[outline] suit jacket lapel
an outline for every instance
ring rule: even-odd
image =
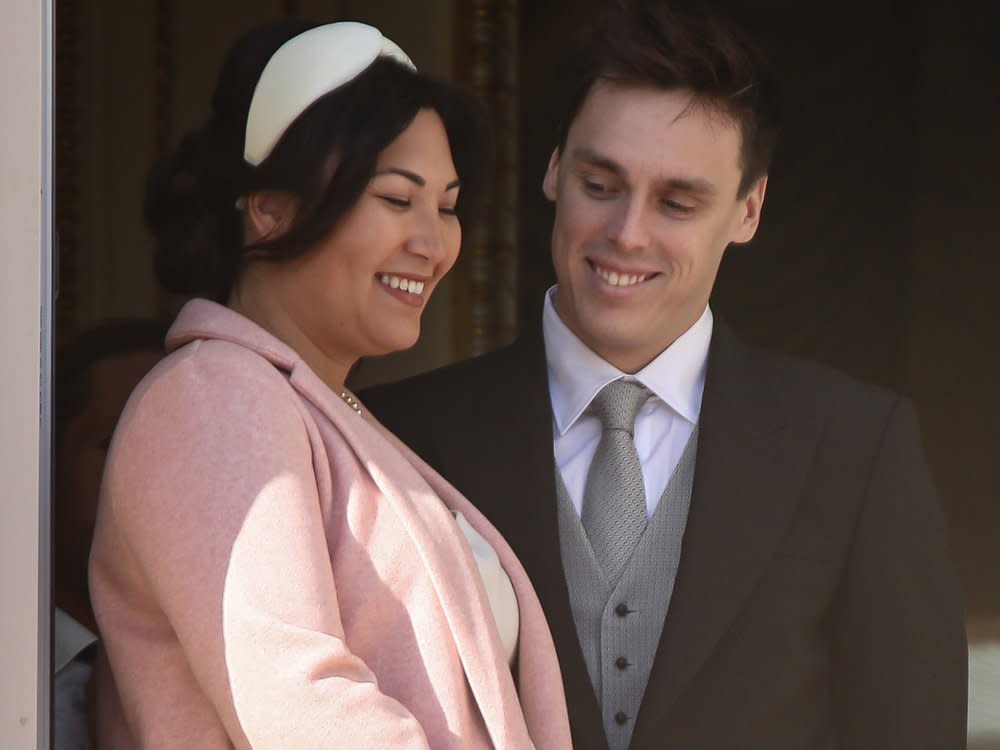
[[[698,452],[691,507],[684,537],[678,574],[663,631],[633,735],[632,747],[655,745],[656,725],[696,674],[746,600],[793,516],[799,486],[803,483],[815,441],[809,438],[812,426],[800,420],[791,426],[770,383],[754,363],[752,351],[740,344],[718,319],[709,356],[700,422]]]
[[[566,692],[575,747],[579,750],[603,750],[607,747],[598,703],[593,691],[579,644],[561,559],[556,505],[555,468],[552,441],[552,416],[542,334],[539,326],[526,333],[508,351],[509,365],[497,369],[505,371],[505,390],[514,396],[513,400],[498,397],[494,406],[499,410],[491,419],[499,448],[494,449],[490,461],[494,469],[483,476],[491,486],[486,489],[488,514],[516,551],[530,577],[545,611],[556,646]],[[507,471],[497,472],[496,466],[511,467]],[[504,452],[499,461],[494,454],[497,450]]]

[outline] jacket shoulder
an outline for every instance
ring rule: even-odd
[[[902,412],[908,420],[913,414],[912,403],[900,393],[883,386],[870,383],[831,366],[794,356],[747,346],[747,362],[752,363],[749,370],[765,385],[759,392],[769,394],[770,402],[792,422],[805,419],[825,425],[828,435],[863,435],[877,443],[890,422]]]
[[[444,401],[448,403],[475,401],[481,394],[506,387],[510,383],[512,372],[516,371],[523,374],[523,368],[531,366],[520,357],[515,345],[510,345],[491,352],[445,366],[395,382],[376,386],[363,390],[360,395],[364,403],[375,413],[405,408],[408,412],[435,408],[435,404]]]
[[[543,364],[531,361],[516,343],[476,357],[438,368],[403,380],[366,389],[359,394],[361,401],[376,418],[436,468],[435,447],[445,434],[458,435],[481,429],[484,423],[493,423],[498,417],[497,410],[503,410],[505,401],[504,394],[521,389],[526,378],[546,378]]]

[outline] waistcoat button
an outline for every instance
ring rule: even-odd
[[[615,666],[620,670],[624,670],[631,665],[627,658],[623,657],[618,657],[615,662]]]
[[[623,711],[619,711],[614,715],[614,720],[619,726],[623,726],[628,722],[629,718]]]
[[[631,612],[625,603],[619,603],[616,607],[614,611],[618,617],[624,617]]]

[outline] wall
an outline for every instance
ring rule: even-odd
[[[0,335],[0,347],[5,357],[0,385],[0,470],[5,483],[0,508],[0,692],[0,746],[7,750],[27,750],[45,746],[46,729],[39,726],[39,674],[46,673],[45,648],[47,629],[44,618],[39,629],[39,559],[44,543],[40,534],[40,425],[41,353],[40,313],[43,272],[42,244],[49,216],[44,204],[51,198],[43,189],[45,134],[44,119],[48,42],[45,22],[48,3],[31,0],[6,0],[0,30],[0,99],[3,109],[3,135],[0,142],[0,215],[4,215],[4,230],[0,235]]]

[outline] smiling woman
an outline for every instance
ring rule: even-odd
[[[158,240],[158,275],[173,291],[204,294],[184,306],[167,337],[169,354],[133,392],[110,445],[91,560],[91,592],[107,658],[100,686],[102,747],[230,747],[569,748],[570,739],[559,669],[541,607],[518,561],[497,531],[457,492],[374,420],[343,384],[356,359],[412,346],[427,299],[457,258],[461,236],[459,217],[477,169],[483,135],[477,110],[462,93],[419,75],[402,50],[371,27],[351,22],[317,26],[285,22],[249,33],[230,52],[215,90],[211,120],[151,173],[147,219]]]
[[[383,354],[411,347],[420,335],[420,314],[437,284],[457,259],[462,231],[455,211],[459,183],[441,116],[432,109],[420,109],[403,132],[378,155],[373,177],[354,203],[310,251],[282,263],[252,260],[233,286],[228,304],[290,344],[334,389],[341,389],[349,369],[360,356]],[[298,197],[282,191],[260,191],[247,196],[245,224],[252,242],[261,243],[292,228],[301,209]]]

